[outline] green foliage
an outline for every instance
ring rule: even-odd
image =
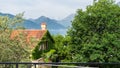
[[[71,62],[68,60],[72,57],[71,56],[69,52],[70,50],[68,44],[69,46],[70,41],[70,37],[69,36],[65,36],[65,37],[61,35],[55,35],[54,37],[53,35],[54,43],[54,47],[53,47],[49,50],[47,52],[41,53],[41,55],[45,60],[47,62],[51,62],[49,61],[56,62]]]
[[[12,25],[13,26],[18,23],[22,22],[24,20],[22,18],[23,14],[19,14],[17,15],[13,18],[10,18],[6,16],[0,16],[0,51],[1,49],[0,54],[0,62],[14,62],[27,61],[29,57],[29,52],[28,52],[26,47],[27,43],[26,45],[25,40],[23,36],[20,36],[19,41],[17,38],[13,40],[13,39],[10,38],[11,33],[12,29]]]
[[[72,22],[72,26],[70,30],[69,29],[68,34],[71,38],[71,42],[70,46],[71,50],[70,51],[72,55],[72,59],[68,59],[71,60],[74,62],[120,62],[120,29],[120,7],[118,5],[117,6],[113,0],[97,0],[99,1],[94,1],[93,5],[87,7],[85,11],[83,11],[80,9],[78,10],[76,15],[73,21]]]
[[[52,55],[50,56],[54,58],[49,58],[54,62],[63,62],[68,61],[69,56],[70,58],[69,51],[69,46],[68,46],[70,42],[70,37],[68,36],[63,37],[62,35],[57,35],[53,36],[55,42],[54,46],[55,44],[54,51],[55,49],[54,53],[50,54]]]
[[[41,58],[43,54],[49,51],[50,51],[50,48],[51,50],[54,46],[54,41],[51,36],[49,32],[47,30],[45,34],[39,42],[37,46],[33,49],[32,54],[32,59],[37,59]],[[48,48],[43,50],[40,49],[40,46],[46,43],[47,41]]]
[[[56,53],[55,55],[56,50],[52,49],[48,52],[43,54],[43,58],[45,59],[45,62],[49,62],[56,58]]]
[[[0,16],[0,30],[8,30],[9,29],[10,30],[10,29],[13,29],[13,27],[15,27],[16,26],[17,29],[18,27],[22,27],[22,26],[16,26],[16,24],[22,23],[24,20],[22,17],[23,16],[23,13],[16,15],[14,18],[10,18],[8,16]],[[14,29],[15,29],[15,28]]]

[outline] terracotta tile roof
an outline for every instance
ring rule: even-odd
[[[17,35],[18,37],[20,33],[23,34],[27,35],[26,36],[26,37],[27,42],[30,42],[30,38],[33,37],[37,39],[41,39],[43,37],[47,30],[14,30],[13,32],[12,30],[11,37],[9,38],[14,39]]]

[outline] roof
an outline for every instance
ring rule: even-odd
[[[27,42],[30,42],[30,38],[33,37],[37,39],[42,39],[42,38],[46,32],[48,30],[15,30],[13,31],[12,31],[10,39],[11,38],[12,39],[19,35],[21,33],[26,35]]]

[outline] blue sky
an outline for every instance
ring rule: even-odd
[[[59,20],[64,18],[70,14],[75,13],[77,9],[85,9],[86,6],[92,4],[93,0],[0,0],[0,12],[5,13],[10,13],[15,15],[16,14],[23,12],[25,12],[24,17],[25,18],[34,18],[34,19],[44,15],[45,16],[52,18],[57,19]],[[120,1],[120,0],[116,0],[117,2]]]

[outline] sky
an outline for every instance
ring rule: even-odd
[[[76,13],[77,9],[81,9],[85,10],[85,9],[87,5],[91,5],[93,2],[93,0],[0,0],[0,12],[5,13],[9,13],[14,15],[20,13],[25,12],[24,14],[24,18],[28,18],[27,19],[31,18],[35,19],[41,16],[45,16],[51,18],[59,20],[62,19],[71,14]],[[116,0],[116,2],[119,2],[120,0]]]

